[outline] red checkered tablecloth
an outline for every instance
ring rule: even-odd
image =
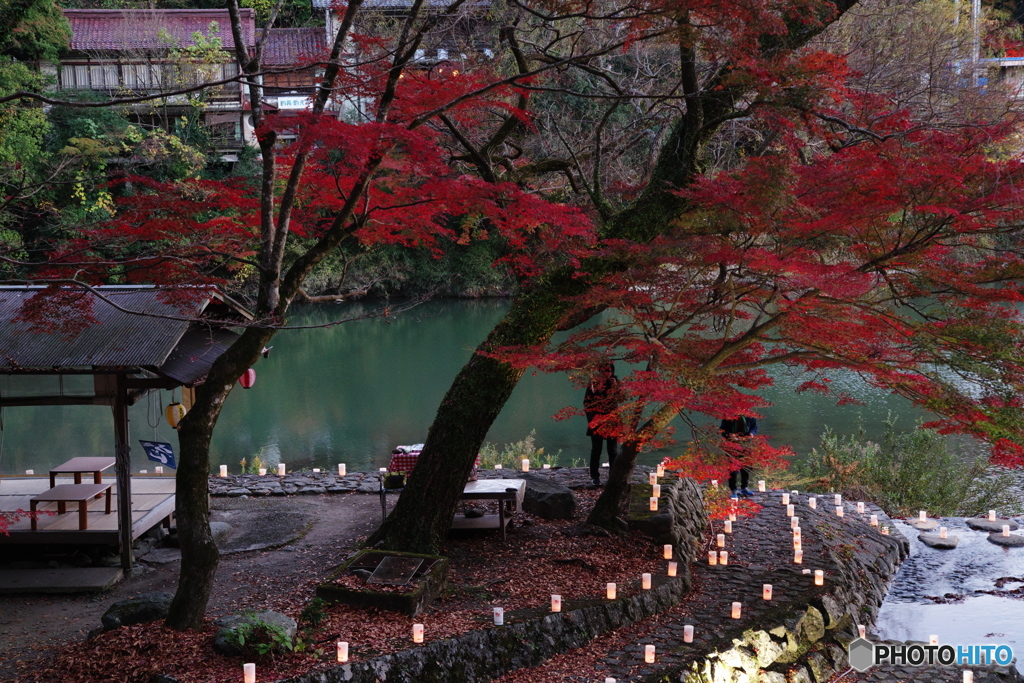
[[[389,472],[400,472],[411,473],[415,466],[418,457],[421,451],[418,450],[414,451],[393,453],[388,468]],[[480,458],[478,454],[474,465],[479,468]]]

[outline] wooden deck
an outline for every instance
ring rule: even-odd
[[[112,514],[104,514],[105,506],[103,498],[94,499],[89,503],[88,530],[79,530],[79,513],[73,508],[64,514],[42,515],[37,520],[38,529],[33,531],[29,519],[20,519],[9,528],[9,536],[0,535],[0,544],[43,543],[66,544],[91,544],[118,545],[117,512],[119,501],[115,490],[112,502]],[[175,504],[175,480],[173,475],[133,475],[131,480],[132,496],[132,539],[136,539],[174,513]],[[50,489],[48,476],[37,477],[13,477],[0,479],[0,511],[29,510],[31,498]],[[38,509],[56,512],[58,503],[39,503]],[[59,478],[57,483],[66,483],[64,478]],[[111,474],[109,481],[114,482]]]

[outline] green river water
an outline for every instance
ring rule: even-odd
[[[256,363],[257,381],[252,389],[235,388],[228,400],[214,435],[211,460],[214,471],[223,463],[237,473],[240,460],[261,452],[271,466],[282,460],[291,469],[346,463],[350,472],[385,465],[394,445],[422,442],[443,394],[476,345],[507,310],[507,300],[442,300],[425,303],[388,321],[372,319],[319,329],[281,331],[274,339],[271,356]],[[890,410],[904,429],[927,415],[902,399],[873,389],[851,374],[834,376],[833,386],[856,397],[863,405],[835,406],[835,399],[793,391],[805,378],[776,374],[776,385],[763,394],[774,403],[761,421],[760,433],[770,435],[776,444],[790,443],[800,456],[814,446],[826,424],[839,432],[856,431],[859,417],[870,436],[876,439]],[[73,456],[113,455],[113,429],[110,408],[95,406],[5,408],[0,436],[0,474],[21,473],[33,468],[37,474]],[[487,440],[501,444],[522,439],[534,428],[538,445],[553,453],[561,450],[561,464],[586,460],[590,451],[583,417],[557,422],[550,417],[564,406],[580,406],[583,394],[563,376],[526,374],[490,431]],[[138,439],[178,442],[164,420],[161,408],[171,401],[170,392],[160,392],[132,407],[130,412],[134,469],[152,469],[139,448]],[[328,304],[295,309],[291,324],[321,325],[360,311],[360,304]],[[641,455],[642,463],[652,464],[681,447]],[[677,439],[685,442],[688,432],[677,420]]]

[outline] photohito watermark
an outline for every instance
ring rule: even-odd
[[[884,664],[917,666],[934,664],[946,666],[958,665],[977,666],[985,666],[993,663],[1000,666],[1008,666],[1014,659],[1012,647],[1004,644],[961,645],[943,644],[939,645],[923,644],[893,644],[873,643],[863,638],[859,638],[850,643],[848,649],[850,666],[862,673],[873,666]]]

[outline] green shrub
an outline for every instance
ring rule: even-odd
[[[945,438],[933,430],[921,428],[907,432],[897,432],[891,419],[887,424],[881,444],[866,439],[862,429],[858,435],[837,435],[827,428],[817,449],[813,449],[808,459],[794,466],[797,476],[809,482],[809,490],[841,492],[850,499],[874,502],[892,516],[911,516],[921,509],[938,516],[970,516],[982,514],[989,509],[999,509],[1003,515],[1021,512],[1021,503],[1012,492],[1013,477],[989,464],[984,458],[967,458],[951,451]]]
[[[238,648],[244,659],[262,658],[276,654],[303,650],[306,646],[300,641],[294,642],[284,627],[260,619],[250,615],[246,621],[231,630],[226,637],[229,642]]]
[[[495,444],[486,441],[480,448],[480,467],[484,469],[492,469],[499,464],[504,468],[515,469],[520,469],[522,459],[529,458],[531,468],[540,468],[545,464],[556,467],[561,454],[561,450],[554,454],[548,454],[543,447],[537,448],[535,444],[535,430],[531,430],[530,434],[521,441],[507,444],[501,449]]]

